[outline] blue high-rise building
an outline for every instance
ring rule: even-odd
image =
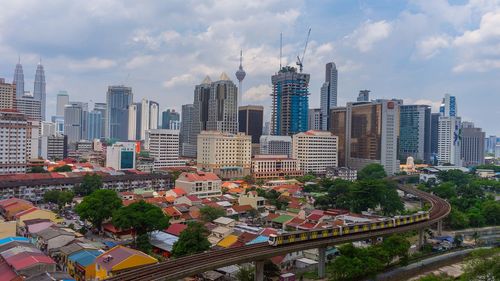
[[[106,104],[107,105],[106,112],[106,138],[117,140],[124,141],[128,140],[128,107],[132,104],[133,100],[133,95],[131,87],[119,86],[109,86],[107,91]]]
[[[95,139],[99,139],[103,137],[101,133],[102,133],[102,114],[99,110],[94,110],[88,113],[88,135],[87,139],[91,141]]]
[[[431,158],[431,110],[430,106],[424,105],[400,105],[400,123],[399,158],[402,163],[405,163],[407,158],[411,156],[416,160],[418,160],[429,163]]]
[[[272,111],[271,122],[272,120],[271,134],[276,135],[291,135],[308,130],[308,98],[309,94],[308,87],[310,76],[309,74],[299,73],[295,67],[285,66],[276,74],[272,76],[273,91],[272,96]]]
[[[176,127],[174,123],[177,122],[177,124],[180,120],[180,114],[173,109],[168,109],[162,112],[162,129],[176,129]]]

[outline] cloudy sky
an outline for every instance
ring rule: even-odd
[[[125,84],[133,87],[135,101],[145,97],[158,101],[162,108],[180,109],[181,105],[192,102],[194,86],[209,74],[214,80],[224,71],[233,78],[239,62],[239,50],[243,49],[246,78],[244,82],[244,103],[270,105],[270,78],[279,68],[279,33],[283,32],[283,63],[294,64],[296,55],[302,51],[308,28],[312,28],[311,37],[304,63],[304,71],[311,73],[310,107],[318,107],[325,62],[334,61],[339,69],[339,105],[354,100],[360,89],[371,89],[373,98],[403,98],[406,103],[419,103],[432,105],[436,109],[445,92],[457,96],[459,113],[465,120],[473,121],[489,134],[500,134],[500,44],[500,0],[464,0],[458,1],[432,0],[318,0],[312,1],[290,0],[247,1],[227,0],[202,1],[190,0],[148,1],[86,0],[77,1],[57,0],[3,0],[0,16],[0,76],[12,80],[15,64],[19,54],[24,68],[26,89],[32,90],[36,65],[41,56],[46,72],[49,116],[54,113],[55,97],[59,90],[68,90],[71,100],[103,102],[108,85]]]

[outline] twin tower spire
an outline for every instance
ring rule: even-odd
[[[45,120],[46,98],[46,84],[44,68],[42,64],[41,57],[37,66],[35,75],[33,95],[33,99],[37,100],[41,102],[41,110],[42,120]],[[20,58],[19,56],[15,69],[14,75],[13,82],[16,86],[16,98],[21,98],[25,95],[24,78],[23,68],[21,62]]]

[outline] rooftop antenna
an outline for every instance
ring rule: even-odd
[[[279,70],[281,70],[282,66],[282,31],[280,34],[280,58],[279,56],[280,65]]]

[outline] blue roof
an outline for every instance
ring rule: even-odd
[[[155,231],[150,233],[150,243],[155,247],[161,249],[165,251],[171,252],[173,248],[174,243],[178,241],[178,237],[162,231]]]
[[[19,242],[23,242],[30,243],[30,240],[28,238],[22,237],[5,237],[7,238],[0,239],[0,246],[3,245],[7,244],[11,242],[17,241]]]
[[[118,244],[112,241],[103,241],[103,245],[104,243],[108,248],[112,248],[118,245]]]
[[[83,266],[87,266],[91,264],[95,261],[96,257],[103,253],[102,251],[96,250],[84,250],[73,254],[68,257],[71,261],[75,262]]]
[[[258,243],[268,242],[269,238],[269,237],[261,235],[260,235],[251,241],[247,243],[246,244],[246,245],[250,245]]]

